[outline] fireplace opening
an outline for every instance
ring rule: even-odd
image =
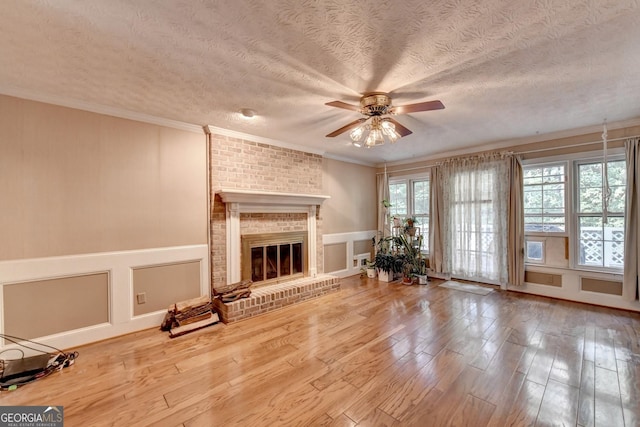
[[[242,280],[251,280],[256,286],[286,281],[306,276],[306,263],[307,251],[306,244],[307,232],[284,232],[281,233],[242,235]]]

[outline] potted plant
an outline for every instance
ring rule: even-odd
[[[392,240],[390,237],[383,237],[380,231],[377,238],[375,237],[372,238],[372,246],[375,253],[381,252],[386,253],[390,253]]]
[[[402,265],[402,283],[406,285],[411,285],[413,282],[413,277],[414,267],[413,260],[410,260],[408,256],[407,258],[406,255]]]
[[[370,278],[376,278],[376,267],[375,262],[372,262],[368,261],[367,260],[365,269],[367,277]]]
[[[389,253],[385,253],[380,251],[381,252],[376,253],[374,263],[378,271],[378,278],[380,281],[389,282],[393,280],[393,275],[395,268],[395,260],[393,255]]]
[[[418,279],[418,284],[420,285],[424,285],[428,284],[427,268],[425,260],[420,256],[418,265],[415,268],[415,272],[416,276]]]
[[[416,239],[407,233],[393,237],[395,238],[394,244],[398,247],[402,254],[402,263],[401,270],[403,274],[403,283],[408,284],[412,284],[414,275],[419,275],[424,272],[426,273],[426,266],[422,257],[421,249],[422,241],[422,237],[420,234]]]
[[[404,223],[404,232],[410,236],[415,236],[416,232],[416,230],[415,225],[418,224],[418,220],[417,220],[414,215],[413,217],[409,217],[405,218]]]

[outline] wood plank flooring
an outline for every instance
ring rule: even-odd
[[[438,280],[426,286],[408,286],[355,276],[342,280],[342,291],[251,319],[228,325],[219,324],[176,339],[154,329],[80,347],[77,364],[47,378],[0,395],[0,405],[64,405],[65,426],[309,426],[523,426],[528,425],[603,426],[640,426],[640,314],[497,290],[485,296],[437,287]]]

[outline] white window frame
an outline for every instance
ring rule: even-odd
[[[399,183],[405,183],[407,187],[407,199],[406,203],[407,209],[407,214],[403,216],[397,215],[403,219],[409,217],[416,216],[420,222],[417,225],[421,230],[423,237],[423,244],[428,247],[429,241],[428,242],[429,236],[425,231],[424,225],[426,219],[426,224],[428,228],[431,213],[430,210],[430,205],[432,194],[432,184],[430,181],[430,174],[421,174],[398,177],[389,177],[389,185]],[[417,181],[425,181],[429,182],[429,210],[425,218],[424,214],[415,215],[414,210],[414,204],[413,183]],[[428,250],[423,253],[428,254]]]
[[[410,201],[408,196],[409,194],[409,184],[407,179],[394,179],[390,178],[388,183],[389,187],[390,187],[395,184],[404,184],[407,190],[406,191],[407,197],[406,204],[407,214],[405,215],[397,214],[391,214],[391,212],[395,210],[393,204],[394,204],[394,200],[390,197],[389,203],[390,202],[392,206],[390,209],[390,213],[392,216],[397,216],[401,218],[403,218],[410,213]]]
[[[571,257],[571,267],[576,270],[614,273],[618,274],[623,272],[624,266],[620,267],[592,266],[580,264],[580,250],[579,221],[580,217],[587,217],[592,215],[585,213],[578,212],[579,202],[579,184],[578,169],[580,165],[598,162],[602,163],[605,160],[600,152],[597,156],[587,156],[576,159],[572,161],[572,173],[573,179],[572,188],[573,194],[571,211],[572,215],[572,228],[574,231],[571,237],[572,246]],[[610,150],[607,157],[608,162],[617,161],[625,161],[625,157],[621,149],[617,150]],[[625,213],[620,214],[609,213],[609,217],[625,218]]]
[[[577,211],[579,195],[577,189],[577,165],[597,161],[603,161],[602,149],[597,151],[585,152],[541,158],[531,159],[523,161],[523,167],[548,166],[561,163],[566,163],[565,170],[566,177],[565,182],[565,205],[566,229],[565,233],[555,232],[525,232],[525,239],[540,237],[567,237],[570,246],[568,267],[572,270],[620,274],[623,269],[618,268],[587,266],[579,264],[579,250],[578,217]],[[608,151],[608,161],[625,160],[623,148],[615,148]],[[529,265],[544,265],[539,262],[524,261]]]
[[[556,161],[540,162],[538,158],[535,162],[523,164],[523,168],[536,167],[550,167],[559,165],[563,165],[565,170],[564,190],[564,213],[565,231],[525,231],[525,236],[549,236],[566,237],[570,235],[570,195],[571,191],[570,178],[571,161]]]

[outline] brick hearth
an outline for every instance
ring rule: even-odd
[[[289,282],[260,287],[253,290],[250,297],[227,303],[223,303],[217,298],[213,300],[215,308],[224,323],[229,323],[266,313],[293,304],[340,290],[340,278],[330,275],[320,275],[314,278],[305,278]]]

